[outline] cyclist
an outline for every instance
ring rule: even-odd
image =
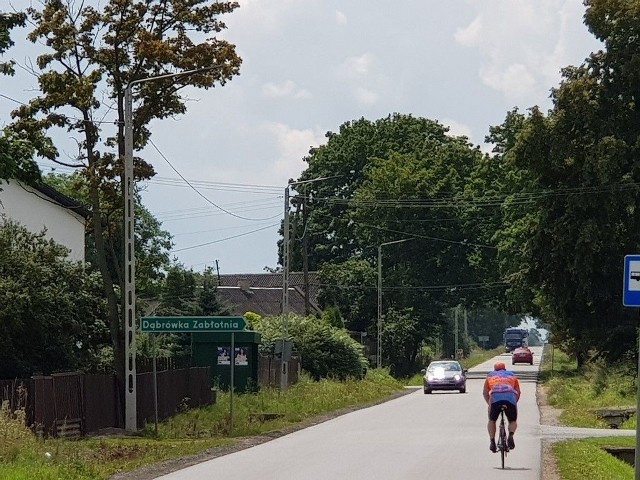
[[[494,366],[494,370],[488,373],[484,384],[483,393],[484,398],[488,406],[488,423],[487,428],[490,439],[490,450],[495,453],[497,450],[495,439],[496,429],[496,424],[502,405],[506,407],[505,413],[509,423],[508,427],[509,433],[507,442],[509,449],[515,449],[514,435],[517,428],[517,403],[520,397],[520,388],[519,381],[514,372],[506,370],[504,362],[497,362]]]

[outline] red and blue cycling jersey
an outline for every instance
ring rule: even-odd
[[[506,370],[498,370],[496,371],[489,372],[485,381],[484,389],[489,392],[490,398],[490,403],[494,403],[500,401],[506,401],[516,406],[520,395],[520,387],[518,379],[514,372]]]

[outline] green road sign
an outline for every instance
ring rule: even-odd
[[[171,332],[236,332],[243,331],[246,326],[246,322],[242,316],[213,316],[191,317],[177,317],[141,317],[141,331],[150,333]]]

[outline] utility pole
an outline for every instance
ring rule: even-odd
[[[303,198],[302,210],[303,208],[303,236],[302,240],[303,252],[303,284],[304,288],[305,310],[305,315],[310,315],[310,307],[309,284],[308,240],[308,236],[307,227],[308,215],[306,193]]]
[[[458,315],[459,309],[457,305],[454,311],[454,352],[455,350],[454,357],[456,359],[458,359]]]
[[[322,177],[304,181],[288,183],[284,191],[283,249],[283,257],[282,261],[283,269],[283,286],[282,309],[283,324],[282,347],[282,355],[280,383],[281,390],[286,390],[288,386],[288,359],[285,361],[285,340],[288,335],[289,294],[290,247],[290,229],[289,225],[290,207],[290,187],[338,177],[341,175],[336,176]]]
[[[135,235],[134,226],[135,208],[133,152],[134,148],[133,129],[133,96],[132,89],[134,85],[151,81],[206,72],[224,68],[221,65],[155,76],[134,80],[127,84],[124,94],[124,136],[125,143],[124,172],[122,180],[122,185],[124,205],[124,258],[123,307],[125,372],[125,429],[130,432],[137,431],[136,348],[136,302],[135,279],[135,250],[134,245]]]

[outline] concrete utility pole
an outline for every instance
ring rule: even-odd
[[[124,211],[124,235],[125,239],[124,252],[124,281],[123,304],[125,343],[125,430],[132,432],[137,431],[137,417],[136,404],[137,400],[135,348],[136,336],[136,312],[134,228],[135,210],[133,152],[134,148],[133,135],[133,103],[132,86],[146,82],[206,72],[222,68],[223,66],[210,67],[169,74],[154,76],[136,80],[129,82],[125,90],[125,101],[124,124],[125,150],[123,183]]]
[[[288,335],[289,294],[290,246],[290,229],[289,225],[290,203],[290,187],[339,177],[342,175],[334,175],[336,176],[321,177],[304,181],[294,182],[288,183],[284,191],[284,206],[283,237],[283,257],[282,261],[283,267],[283,290],[282,307],[283,327],[282,348],[282,356],[280,382],[280,386],[281,390],[286,390],[288,386],[288,359],[285,360],[285,342]]]

